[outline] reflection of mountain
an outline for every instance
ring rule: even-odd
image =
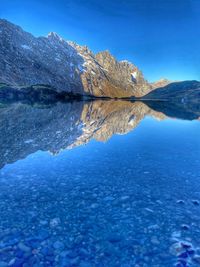
[[[81,120],[84,122],[83,133],[71,147],[86,143],[93,138],[99,141],[105,141],[109,139],[113,134],[125,134],[135,128],[146,115],[150,115],[154,116],[159,119],[163,119],[165,117],[162,113],[156,112],[152,110],[142,102],[115,101],[95,101],[86,103],[83,110]]]
[[[172,102],[170,101],[145,101],[146,104],[152,109],[156,110],[156,111],[164,113],[166,116],[174,118],[189,120],[193,120],[198,119],[200,118],[200,106],[198,100],[196,103],[195,101],[189,102],[182,102],[184,103],[177,101]]]
[[[0,168],[6,164],[11,163],[23,158],[39,150],[45,151],[49,151],[55,154],[64,149],[71,148],[87,143],[93,138],[99,141],[106,141],[114,134],[124,134],[137,127],[146,115],[154,117],[159,120],[163,119],[167,116],[190,119],[198,119],[200,112],[198,107],[194,106],[194,110],[188,105],[177,106],[168,104],[164,102],[140,102],[118,101],[113,100],[109,101],[97,100],[99,101],[87,102],[58,103],[50,106],[31,106],[18,103],[8,105],[0,106]]]
[[[48,108],[40,108],[19,104],[15,104],[0,108],[0,168],[6,163],[10,163],[13,162],[39,150],[47,151],[48,150],[54,153],[56,153],[62,149],[72,144],[76,138],[82,134],[81,127],[81,122],[80,120],[83,107],[83,103],[75,102],[73,104],[69,103],[63,104],[59,103]]]
[[[11,163],[39,150],[57,153],[63,149],[70,148],[87,143],[93,138],[103,142],[116,133],[123,134],[136,127],[143,118],[148,114],[163,118],[165,116],[153,111],[147,106],[141,102],[115,101],[99,101],[89,102],[58,103],[48,107],[34,107],[17,103],[10,105],[4,106],[0,108],[0,147],[1,151],[0,168],[7,163]]]

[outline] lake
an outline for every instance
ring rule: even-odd
[[[118,266],[123,267],[200,266],[200,120],[200,110],[198,105],[155,102],[99,101],[60,103],[45,105],[38,103],[30,105],[26,103],[3,103],[0,107],[0,240],[0,266],[26,267],[53,266],[107,267]]]

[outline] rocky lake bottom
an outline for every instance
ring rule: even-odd
[[[50,266],[67,267],[71,266],[90,267],[173,267],[193,267],[200,266],[200,141],[199,137],[200,129],[200,120],[184,120],[166,117],[158,120],[148,112],[137,126],[131,130],[123,129],[123,134],[117,128],[117,120],[112,120],[103,128],[108,116],[103,117],[91,135],[90,131],[97,121],[92,117],[88,126],[85,115],[83,123],[83,112],[78,123],[76,117],[81,104],[79,103],[75,113],[70,113],[72,109],[67,109],[64,116],[60,110],[57,111],[66,122],[68,126],[65,132],[59,128],[61,124],[51,108],[45,114],[47,120],[42,120],[43,116],[36,116],[43,121],[43,129],[39,122],[30,124],[23,124],[28,118],[30,123],[33,114],[31,109],[30,114],[19,105],[14,106],[13,113],[9,113],[12,108],[5,107],[1,108],[0,117],[5,119],[1,123],[6,129],[1,129],[0,212],[0,267],[35,267]],[[127,126],[133,126],[141,111],[129,115]],[[14,127],[14,122],[8,114],[17,114],[20,121],[21,129]],[[115,114],[119,122],[125,120],[128,111]],[[69,143],[55,151],[65,137]],[[39,139],[35,138],[37,129],[41,129]],[[50,123],[49,116],[53,116],[54,125]],[[101,137],[96,136],[101,126]],[[110,139],[102,140],[107,133]],[[41,136],[41,130],[46,134]],[[28,136],[31,131],[33,136]],[[26,113],[26,119],[22,117]],[[75,124],[71,124],[75,118]]]

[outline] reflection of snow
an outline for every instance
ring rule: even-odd
[[[27,140],[25,140],[24,143],[28,144],[33,142],[33,140],[31,139]]]
[[[25,45],[21,45],[22,48],[29,50],[31,50],[31,46],[30,48],[29,46],[24,44]]]

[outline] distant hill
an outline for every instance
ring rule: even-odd
[[[181,82],[177,82],[171,83],[163,87],[158,88],[149,93],[141,99],[152,100],[167,100],[176,101],[178,100],[182,102],[182,103],[190,101],[196,101],[200,99],[200,82],[196,81],[185,81]]]
[[[163,87],[173,82],[167,79],[163,78],[155,82],[151,83],[152,89],[154,89],[158,88]]]

